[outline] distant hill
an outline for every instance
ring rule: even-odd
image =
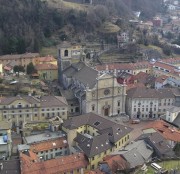
[[[54,31],[62,26],[61,19],[62,16],[57,14],[55,11],[47,7],[47,5],[39,0],[0,0],[0,54],[23,53],[27,51],[32,51],[30,52],[38,51],[40,46],[45,42],[46,38],[49,38]]]
[[[66,3],[61,0],[0,0],[0,55],[5,54],[17,53],[32,52],[38,52],[42,46],[52,46],[57,44],[60,40],[69,39],[73,39],[74,36],[82,36],[86,36],[86,34],[91,34],[96,38],[95,31],[98,35],[98,30],[105,22],[109,20],[110,16],[118,16],[121,18],[132,18],[133,16],[132,11],[142,11],[142,18],[150,18],[154,15],[161,10],[161,0],[102,0],[104,1],[94,0],[97,5],[80,5],[72,3],[72,4],[68,2]],[[75,0],[67,0],[73,2]]]

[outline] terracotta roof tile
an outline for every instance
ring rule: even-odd
[[[162,120],[157,120],[155,121],[150,123],[143,128],[143,130],[152,128],[159,132],[164,138],[172,141],[179,142],[180,142],[180,130],[179,132],[176,128],[172,128],[172,126],[164,121]]]
[[[84,168],[88,165],[88,161],[86,157],[85,157],[83,153],[81,153],[65,156],[60,158],[43,161],[38,160],[38,158],[33,158],[36,157],[37,157],[37,155],[30,151],[28,151],[28,155],[23,153],[20,153],[21,165],[21,173],[24,174],[51,174],[68,172],[82,168]]]
[[[161,75],[163,76],[159,76],[155,81],[155,82],[162,83],[169,77],[165,75]]]
[[[130,167],[129,163],[123,159],[120,155],[109,155],[104,158],[102,163],[107,163],[109,167],[113,173],[117,171],[117,169],[124,170]]]
[[[58,68],[56,65],[48,63],[49,64],[37,64],[35,68],[39,71],[42,70],[57,70]]]
[[[67,142],[65,138],[57,138],[59,139],[52,140],[41,142],[34,144],[33,143],[30,147],[30,151],[31,150],[36,153],[39,152],[53,149],[58,148],[64,148],[68,146]]]

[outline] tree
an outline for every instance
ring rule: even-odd
[[[19,65],[15,65],[13,69],[13,70],[16,74],[17,72],[19,77],[19,71],[20,72],[25,72],[25,70],[23,66]]]
[[[31,74],[36,72],[35,68],[32,62],[30,62],[27,66],[27,70],[26,71],[28,75],[32,75]]]

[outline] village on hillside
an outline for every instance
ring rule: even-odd
[[[151,21],[140,21],[137,16],[142,12],[136,12],[137,19],[128,21],[134,30],[141,31],[142,36],[131,30],[117,31],[116,36],[116,44],[106,43],[103,40],[100,44],[74,43],[64,40],[56,49],[56,55],[43,55],[39,53],[10,54],[0,56],[0,174],[101,174],[155,174],[180,174],[180,45],[171,42],[180,32],[180,2],[176,0],[164,0],[169,11],[168,15],[158,15],[153,17]],[[151,41],[158,41],[158,44],[150,45]],[[119,20],[114,16],[111,22]]]

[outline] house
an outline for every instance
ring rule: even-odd
[[[41,57],[37,57],[33,58],[33,63],[34,65],[43,64],[50,64],[57,65],[57,61],[53,56],[47,55],[49,56]]]
[[[154,27],[162,27],[163,23],[163,20],[159,17],[154,17],[152,21]]]
[[[37,155],[37,156],[43,160],[48,160],[59,157],[64,156],[69,154],[68,145],[66,138],[64,133],[59,131],[57,132],[50,132],[50,131],[48,132],[35,135],[27,136],[23,137],[24,140],[24,144],[18,145],[18,151],[21,152],[30,150],[31,151]]]
[[[103,173],[107,173],[109,174],[114,173],[118,171],[128,171],[130,169],[130,165],[124,158],[119,155],[112,155],[110,154],[103,158],[103,161],[99,163],[99,167],[100,171],[105,172]]]
[[[11,130],[11,122],[7,121],[1,121],[0,124],[0,160],[5,160],[10,158],[12,153],[12,145]]]
[[[36,69],[40,79],[45,80],[51,81],[59,79],[58,78],[58,69],[57,65],[56,65],[49,63],[45,63],[41,64],[37,64],[35,67],[35,69]]]
[[[163,88],[165,84],[166,85],[168,82],[168,76],[164,75],[160,75],[162,76],[157,77],[155,81],[155,88],[158,89]]]
[[[21,170],[21,174],[37,174],[41,173],[45,174],[56,173],[66,173],[83,174],[86,169],[88,162],[87,158],[85,157],[83,153],[79,153],[66,156],[65,156],[61,158],[53,159],[45,161],[41,160],[36,154],[29,150],[30,151],[25,151],[20,153],[20,157],[21,165],[20,164]]]
[[[63,119],[67,119],[67,111],[68,111],[66,99],[64,97],[54,96],[44,96],[36,98],[37,97],[29,96],[18,96],[14,97],[11,97],[3,98],[0,103],[0,120],[3,121],[7,121],[10,119],[12,122],[12,129],[16,130],[19,134],[19,129],[21,129],[24,122],[37,121],[44,120],[57,116],[61,117]]]
[[[119,48],[125,44],[129,42],[130,38],[129,39],[129,34],[127,32],[123,32],[117,35],[117,37],[118,48]]]
[[[139,72],[139,73],[133,76],[133,79],[134,83],[139,83],[144,84],[144,86],[150,87],[154,87],[155,83],[155,79],[157,79],[155,77],[147,73],[143,72]]]
[[[129,167],[132,169],[138,167],[138,166],[142,166],[145,163],[147,163],[151,161],[152,157],[153,151],[152,147],[147,144],[144,140],[140,140],[138,141],[132,142],[123,148],[119,150],[112,153],[114,155],[119,155],[125,159],[128,164],[129,162]]]
[[[127,87],[128,85],[133,83],[133,75],[126,72],[121,72],[117,74],[117,82],[120,84],[126,83]]]
[[[161,134],[168,142],[171,147],[174,147],[177,142],[180,142],[180,131],[176,128],[174,127],[170,124],[162,120],[157,120],[148,124],[143,128],[143,132],[146,133],[150,133],[157,132]]]
[[[171,123],[175,123],[176,125],[176,122],[175,121],[178,116],[180,112],[180,107],[176,106],[172,106],[171,108],[167,110],[165,116],[162,118],[164,119]],[[178,127],[178,124],[177,125]],[[179,126],[180,128],[180,125]]]
[[[175,96],[173,90],[168,88],[159,89],[159,90],[149,88],[145,88],[141,87],[143,88],[133,88],[127,91],[126,104],[126,112],[131,118],[136,117],[134,118],[144,119],[148,119],[157,118],[164,114],[166,111],[168,109],[173,106],[173,105],[175,102]]]
[[[140,140],[144,140],[149,146],[151,146],[154,152],[153,154],[153,158],[166,159],[170,158],[174,158],[175,156],[175,154],[173,150],[174,146],[171,146],[166,138],[165,138],[158,132],[153,132],[151,133],[147,133],[143,134],[139,137],[136,139]]]
[[[120,148],[128,143],[130,137],[130,133],[132,130],[131,128],[118,124],[107,119],[106,118],[93,113],[87,113],[87,114],[74,117],[65,121],[62,126],[62,130],[66,132],[67,134],[68,143],[70,148],[70,153],[74,153],[77,149],[81,152],[81,151],[85,154],[89,161],[88,169],[91,170],[97,168],[99,162],[107,155],[116,150]]]
[[[37,57],[39,57],[39,53],[26,53],[22,54],[16,54],[6,55],[0,56],[0,65],[1,63],[4,67],[5,66],[9,63],[13,61],[18,65],[20,65],[24,67],[25,67],[31,62],[33,62],[33,59]]]

